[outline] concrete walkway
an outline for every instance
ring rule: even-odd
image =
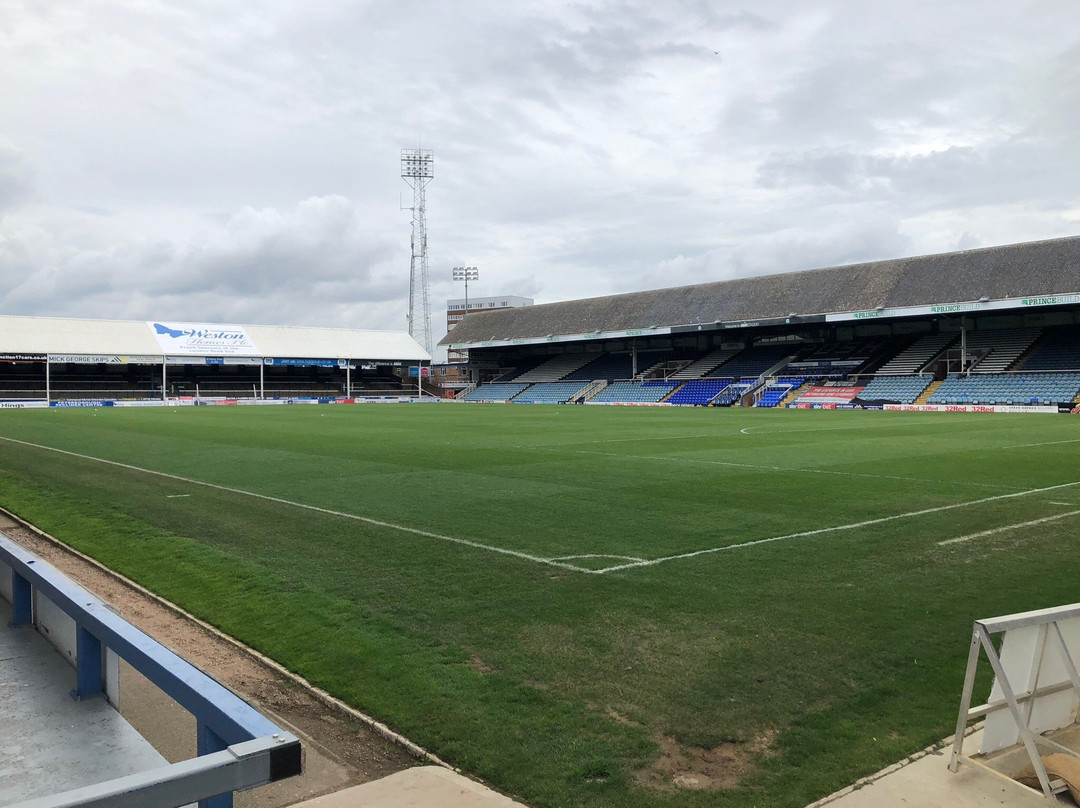
[[[1043,798],[988,772],[962,765],[956,774],[947,769],[951,751],[951,741],[946,747],[918,756],[884,770],[852,786],[815,803],[808,808],[907,808],[988,808],[1002,806],[1010,808],[1044,808],[1049,804]],[[1015,771],[1027,761],[1025,753],[1015,748],[996,758],[992,765],[1001,771]],[[981,741],[981,730],[965,738],[964,752],[978,750]],[[1068,740],[1055,734],[1063,743]]]
[[[392,808],[525,808],[525,806],[495,792],[461,775],[437,766],[424,766],[404,770],[381,779],[297,804],[296,808]]]

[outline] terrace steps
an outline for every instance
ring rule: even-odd
[[[688,364],[671,376],[671,380],[688,380],[702,378],[740,353],[743,349],[729,349],[719,348],[712,351],[701,358]]]
[[[798,397],[815,383],[814,380],[807,380],[804,384],[790,391],[787,396],[780,401],[777,408],[786,408],[788,404],[794,402]]]
[[[1036,351],[1042,343],[1042,338],[1033,343],[1009,366],[1008,370],[1013,371],[1017,371],[1022,370],[1027,361]]]
[[[656,362],[642,371],[641,369],[633,378],[635,380],[646,380],[655,378],[659,376],[659,372],[667,365],[670,360],[665,359]]]
[[[601,379],[593,382],[576,396],[570,400],[572,404],[574,401],[587,402],[593,398],[609,386],[609,382],[605,379]]]
[[[685,381],[679,384],[675,387],[666,395],[661,399],[659,403],[665,402],[686,385]]]
[[[929,398],[942,384],[944,380],[935,380],[916,398],[915,403],[918,404],[926,404]]]

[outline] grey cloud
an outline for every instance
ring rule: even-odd
[[[0,136],[0,215],[31,198],[34,181],[33,171],[26,155]]]
[[[306,312],[305,321],[316,322],[326,313],[348,306],[363,307],[399,298],[401,286],[378,275],[377,270],[397,257],[395,247],[367,233],[349,201],[341,197],[309,198],[288,212],[246,209],[233,214],[223,225],[202,233],[186,244],[133,238],[101,249],[79,249],[61,238],[11,234],[1,243],[8,251],[0,253],[0,265],[13,265],[16,247],[20,247],[22,272],[5,275],[4,297],[11,307],[30,313],[50,314],[70,308],[74,300],[86,316],[122,317],[115,304],[130,295],[184,310],[171,316],[193,317],[200,310],[203,318],[236,310],[255,310],[260,299],[275,301],[269,308],[274,311]]]

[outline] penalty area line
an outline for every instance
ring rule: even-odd
[[[653,566],[670,561],[686,559],[708,554],[712,554],[770,543],[842,531],[853,530],[897,520],[904,519],[997,501],[1053,491],[1080,485],[1080,480],[1051,486],[1004,494],[914,511],[846,524],[771,537],[718,547],[710,548],[637,562],[613,566],[593,571],[596,575],[641,567]]]
[[[172,480],[315,512],[424,537],[505,555],[531,562],[583,573],[593,573],[590,569],[552,559],[548,559],[509,549],[485,544],[471,540],[435,533],[359,515],[289,500],[282,498],[213,483],[115,461],[0,435],[0,440],[29,447],[125,469]]]

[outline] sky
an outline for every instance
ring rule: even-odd
[[[400,176],[401,149],[423,147],[434,151],[435,177],[427,189],[433,338],[444,335],[446,299],[463,295],[450,270],[462,264],[480,268],[469,296],[517,294],[541,303],[856,262],[1080,234],[1080,11],[1073,0],[964,0],[898,3],[668,0],[660,3],[302,0],[152,2],[0,0],[0,314],[405,329],[408,302],[411,191]]]

